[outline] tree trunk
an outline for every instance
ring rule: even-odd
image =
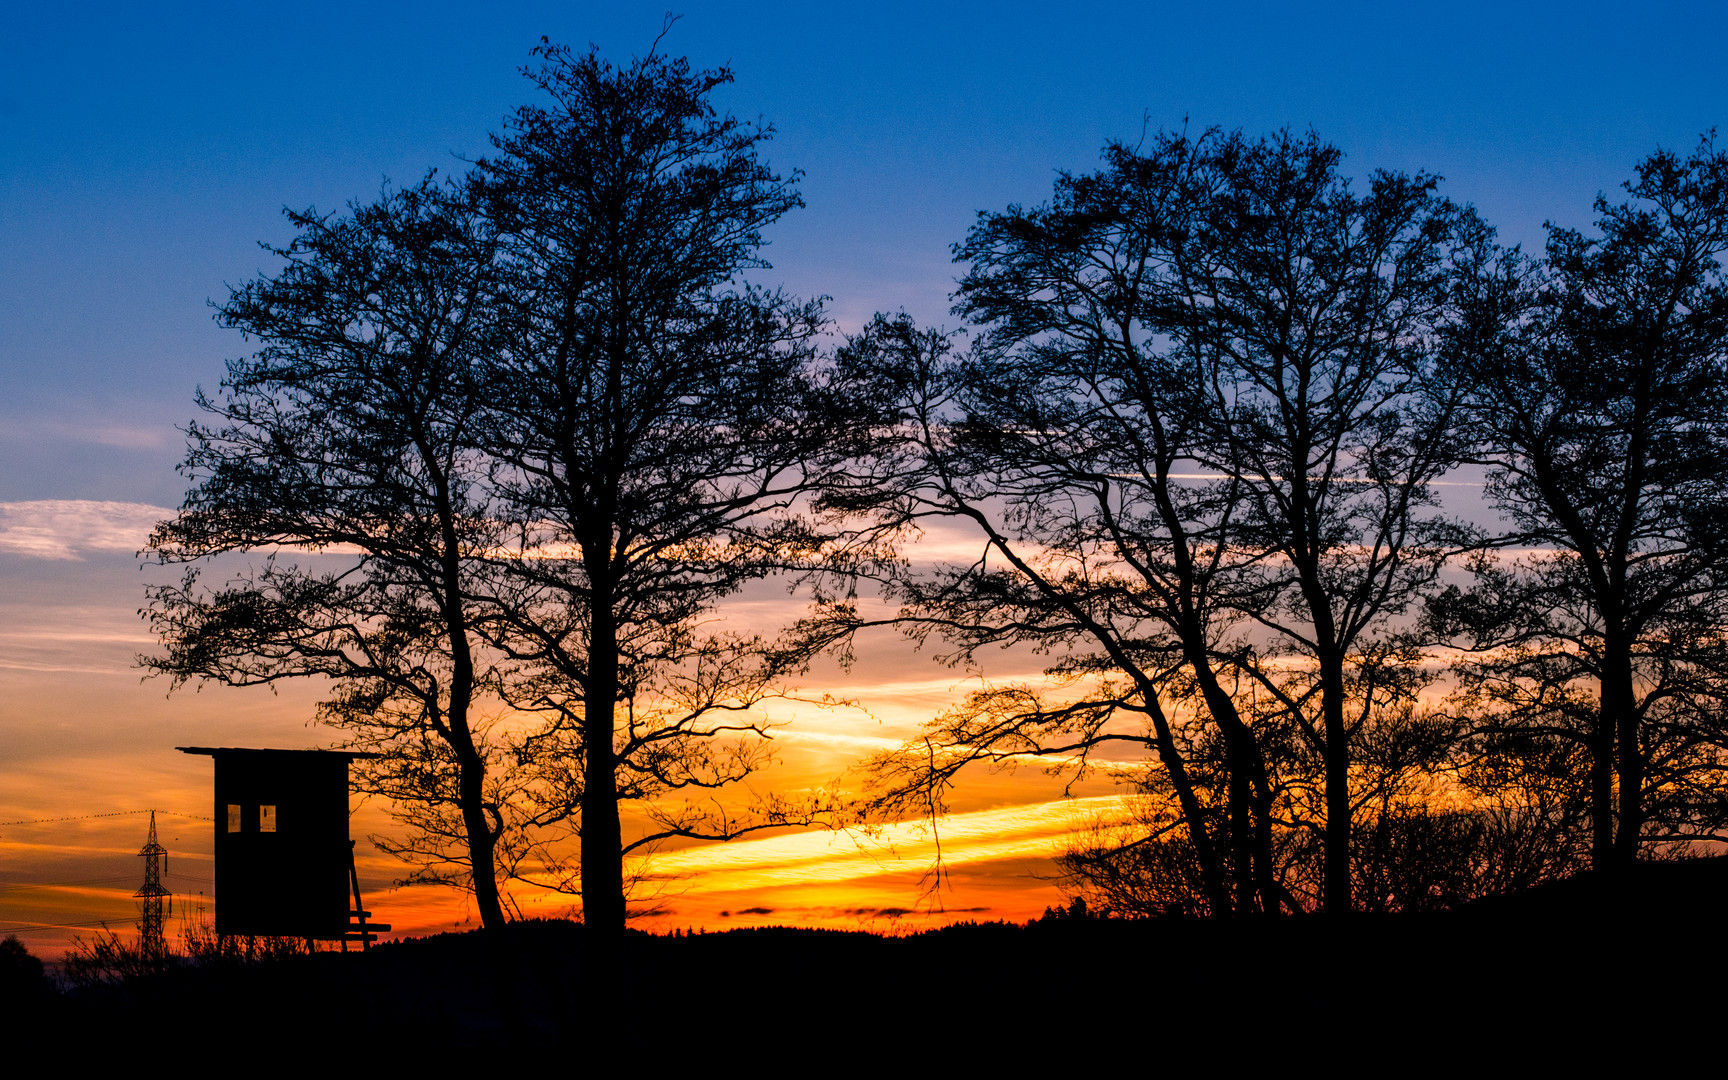
[[[1175,743],[1172,729],[1156,695],[1156,689],[1147,679],[1139,678],[1138,682],[1154,728],[1154,734],[1160,757],[1171,780],[1200,865],[1203,889],[1209,905],[1217,915],[1227,917],[1232,911],[1231,895],[1225,880],[1223,867],[1206,827],[1205,817]]]
[[[1598,758],[1592,776],[1600,775],[1603,788],[1601,810],[1606,821],[1596,824],[1596,842],[1612,845],[1592,861],[1596,866],[1614,873],[1626,872],[1637,860],[1642,824],[1641,794],[1644,781],[1629,641],[1622,635],[1609,635],[1604,642]],[[1618,804],[1618,822],[1613,821],[1616,800]],[[1618,780],[1617,801],[1613,790]]]
[[[498,835],[485,810],[486,764],[474,742],[469,719],[475,684],[475,671],[463,594],[462,544],[457,527],[459,513],[451,495],[451,482],[423,423],[416,428],[415,440],[424,469],[433,482],[440,532],[439,566],[442,573],[439,600],[448,636],[452,665],[447,737],[458,764],[458,802],[466,835],[475,903],[489,938],[502,942],[506,921],[497,885],[495,851]]]
[[[615,711],[618,695],[618,656],[615,624],[610,606],[598,597],[591,612],[592,628],[588,654],[589,672],[585,689],[582,733],[585,765],[581,807],[581,878],[584,923],[589,941],[621,937],[625,924],[621,832],[614,751]]]
[[[506,921],[497,885],[495,861],[496,834],[484,808],[484,764],[470,743],[465,747],[458,747],[458,796],[467,839],[475,901],[484,928],[491,934],[502,934]],[[458,730],[467,735],[465,722]]]
[[[1271,885],[1273,874],[1270,785],[1263,756],[1250,728],[1243,722],[1232,698],[1222,687],[1203,652],[1196,656],[1191,648],[1189,658],[1210,714],[1225,737],[1229,784],[1230,818],[1235,859],[1236,913],[1276,913],[1278,904]]]
[[[1344,686],[1341,656],[1321,655],[1322,693],[1326,744],[1324,748],[1326,817],[1324,836],[1323,908],[1328,915],[1341,916],[1352,912],[1351,837],[1350,747],[1344,720]]]
[[[581,877],[583,896],[583,919],[589,935],[618,936],[625,927],[622,860],[619,849],[621,830],[610,747],[601,750],[601,742],[610,743],[610,730],[599,725],[610,718],[611,708],[590,711],[585,721],[588,759],[582,799],[581,852]],[[594,711],[606,712],[605,718],[595,718]]]
[[[447,553],[445,561],[449,587],[445,600],[453,669],[450,692],[448,743],[456,756],[458,768],[458,802],[466,834],[475,903],[488,936],[500,940],[507,924],[497,885],[495,857],[497,833],[485,810],[486,764],[474,742],[469,720],[475,683],[473,662],[460,596],[453,583],[458,581],[455,555]],[[453,553],[456,549],[454,530],[448,523],[454,515],[447,515],[446,520],[446,552]]]
[[[625,946],[626,911],[614,736],[619,687],[617,628],[613,610],[598,588],[592,606],[582,729],[584,764],[580,833],[582,907],[584,928],[584,989],[579,997],[584,1023],[594,1033],[628,1033],[633,1019],[626,1005],[637,998]]]

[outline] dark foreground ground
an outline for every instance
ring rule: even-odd
[[[632,935],[611,975],[586,951],[582,926],[564,922],[517,923],[500,957],[479,931],[387,944],[360,955],[324,953],[265,963],[187,967],[119,985],[69,992],[14,981],[1,1005],[13,1046],[56,1046],[76,1057],[189,1052],[223,1074],[311,1058],[433,1064],[486,1059],[494,1068],[554,1063],[561,1073],[658,1076],[673,1072],[969,1075],[981,1067],[1044,1072],[1224,1070],[1248,1061],[1331,1064],[1350,1073],[1493,1075],[1563,1062],[1682,1061],[1728,1034],[1728,857],[1642,866],[1630,889],[1609,891],[1588,876],[1445,914],[1337,920],[1309,917],[1238,926],[1178,920],[1046,919],[1027,925],[973,923],[903,937],[779,928],[679,937]]]

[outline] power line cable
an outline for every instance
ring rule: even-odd
[[[139,920],[135,919],[99,919],[57,924],[29,923],[11,927],[0,927],[0,934],[32,933],[65,928],[78,928],[87,929],[136,926]]]
[[[96,814],[78,815],[44,819],[23,820],[7,822],[0,822],[0,827],[41,824],[140,815],[154,812],[147,809]],[[173,811],[154,811],[167,816],[173,816],[202,821],[213,821],[212,817]]]

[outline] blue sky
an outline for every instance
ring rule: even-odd
[[[1088,170],[1104,142],[1161,126],[1310,127],[1341,146],[1354,173],[1379,167],[1440,172],[1452,197],[1473,203],[1511,239],[1539,245],[1543,219],[1587,225],[1591,197],[1626,178],[1633,163],[1658,144],[1686,148],[1728,112],[1721,65],[1728,7],[1712,4],[1585,5],[949,4],[935,14],[913,5],[692,4],[662,46],[706,66],[731,62],[738,80],[722,94],[727,108],[777,125],[772,163],[803,170],[807,205],[771,233],[775,277],[794,292],[829,294],[843,327],[884,308],[944,320],[954,270],[947,253],[978,211],[1045,199],[1056,169]],[[410,183],[428,168],[458,169],[532,88],[516,73],[541,35],[621,59],[646,48],[661,26],[661,4],[513,4],[477,16],[468,4],[304,4],[15,6],[0,24],[0,451],[0,501],[77,498],[176,503],[183,484],[172,473],[195,385],[213,386],[241,341],[213,326],[207,302],[271,264],[255,242],[286,240],[282,206],[331,208],[376,195],[384,178]]]

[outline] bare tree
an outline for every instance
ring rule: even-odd
[[[933,513],[972,520],[986,545],[976,564],[894,581],[904,625],[948,636],[968,658],[984,645],[1029,643],[1044,649],[1085,648],[1051,669],[1089,692],[1055,705],[1009,692],[952,714],[933,733],[969,755],[1071,755],[1076,766],[1105,741],[1138,744],[1157,755],[1212,911],[1271,910],[1291,899],[1281,883],[1273,833],[1280,823],[1314,829],[1324,838],[1326,904],[1349,911],[1351,818],[1381,790],[1352,748],[1383,722],[1388,746],[1425,674],[1413,639],[1397,625],[1464,533],[1433,514],[1429,483],[1455,464],[1449,407],[1419,393],[1432,365],[1432,332],[1444,314],[1448,250],[1459,213],[1435,195],[1433,178],[1376,174],[1362,197],[1340,176],[1336,148],[1285,133],[1261,141],[1215,132],[1159,136],[1148,149],[1110,146],[1104,172],[1060,181],[1051,206],[984,216],[956,256],[973,264],[956,299],[986,332],[965,362],[936,363],[934,342],[886,320],[853,346],[901,387],[902,415],[884,442],[906,461],[879,504],[907,523]],[[1111,724],[1124,713],[1145,718],[1143,734]]]
[[[900,575],[892,591],[905,606],[900,621],[920,636],[939,632],[959,647],[950,660],[972,659],[982,647],[1018,644],[1076,652],[1048,673],[1085,692],[1063,701],[1011,686],[976,696],[929,732],[946,746],[941,781],[968,762],[1038,755],[1083,771],[1088,754],[1114,742],[1157,754],[1209,909],[1221,914],[1276,909],[1280,899],[1270,853],[1272,792],[1259,746],[1238,712],[1220,662],[1238,618],[1221,598],[1232,589],[1237,502],[1231,482],[1196,478],[1192,456],[1206,399],[1160,331],[1172,278],[1168,237],[1206,209],[1206,169],[1194,142],[1169,135],[1144,155],[1113,145],[1099,174],[1061,177],[1050,205],[984,215],[955,255],[969,264],[955,307],[984,330],[970,356],[951,360],[940,337],[917,333],[906,320],[881,320],[849,347],[848,362],[875,369],[899,387],[902,413],[891,434],[902,468],[883,488],[888,512],[908,522],[936,514],[969,521],[980,530],[980,560],[927,577]],[[1221,732],[1225,767],[1196,776],[1194,739]],[[1181,716],[1190,697],[1212,724],[1202,731]],[[906,792],[917,770],[895,770]]]
[[[1430,588],[1447,551],[1465,540],[1464,531],[1435,514],[1431,483],[1456,464],[1450,400],[1419,393],[1431,376],[1437,327],[1444,319],[1449,257],[1461,214],[1435,194],[1435,178],[1376,172],[1359,196],[1339,171],[1340,152],[1314,137],[1283,132],[1265,139],[1221,138],[1210,152],[1216,187],[1207,213],[1175,245],[1178,308],[1165,317],[1211,397],[1207,431],[1194,456],[1240,485],[1246,518],[1240,541],[1257,554],[1258,596],[1239,609],[1258,624],[1265,646],[1243,666],[1268,708],[1288,722],[1317,757],[1323,782],[1308,817],[1321,831],[1325,851],[1324,904],[1330,912],[1351,910],[1351,823],[1359,803],[1373,793],[1359,790],[1354,744],[1379,718],[1397,715],[1426,676],[1415,643],[1395,623]]]
[[[549,100],[517,111],[478,170],[487,207],[501,234],[501,340],[485,364],[489,451],[502,514],[515,532],[500,604],[507,620],[497,639],[516,661],[503,689],[512,704],[548,718],[519,752],[540,779],[539,825],[570,825],[580,836],[580,872],[552,884],[579,888],[589,931],[610,936],[625,926],[624,857],[672,837],[724,838],[809,817],[783,800],[768,800],[743,820],[704,799],[754,772],[766,760],[768,731],[754,708],[804,657],[756,634],[708,629],[720,602],[749,582],[808,560],[824,543],[800,509],[826,445],[825,396],[814,373],[813,338],[823,325],[821,310],[742,283],[737,274],[760,266],[761,230],[800,203],[793,184],[757,159],[772,130],[716,113],[710,94],[733,77],[727,69],[703,72],[652,51],[623,68],[546,43],[529,75]],[[620,807],[629,802],[648,817],[641,835],[624,837]]]
[[[1484,753],[1502,756],[1529,745],[1571,746],[1580,754],[1548,754],[1586,770],[1593,864],[1604,869],[1628,867],[1647,842],[1722,835],[1728,737],[1721,720],[1728,683],[1728,645],[1721,632],[1728,609],[1728,504],[1720,493],[1728,449],[1728,301],[1721,260],[1728,247],[1728,159],[1707,137],[1689,158],[1660,150],[1641,162],[1625,203],[1596,199],[1597,236],[1550,226],[1546,258],[1536,263],[1480,237],[1473,272],[1464,278],[1469,317],[1453,342],[1480,459],[1488,468],[1488,493],[1511,527],[1498,542],[1525,555],[1478,560],[1478,587],[1450,593],[1435,609],[1438,621],[1478,654],[1459,667],[1472,703],[1485,712]]]
[[[198,678],[239,686],[310,677],[330,680],[334,694],[320,706],[320,718],[350,733],[351,745],[381,753],[372,777],[420,829],[402,848],[435,877],[454,861],[489,930],[503,927],[495,849],[506,823],[495,753],[474,707],[488,668],[479,628],[489,611],[477,587],[486,555],[501,542],[489,509],[484,469],[474,452],[481,401],[473,367],[491,349],[495,251],[491,229],[460,187],[443,187],[430,178],[339,216],[289,212],[299,235],[287,248],[270,250],[284,262],[278,271],[235,289],[216,319],[262,344],[252,356],[230,361],[220,396],[196,399],[215,423],[191,425],[184,471],[195,480],[180,512],[153,531],[148,550],[163,563],[193,563],[181,584],[151,588],[146,613],[165,650],[140,662],[180,684]],[[204,582],[201,565],[224,555],[254,559],[214,587]]]

